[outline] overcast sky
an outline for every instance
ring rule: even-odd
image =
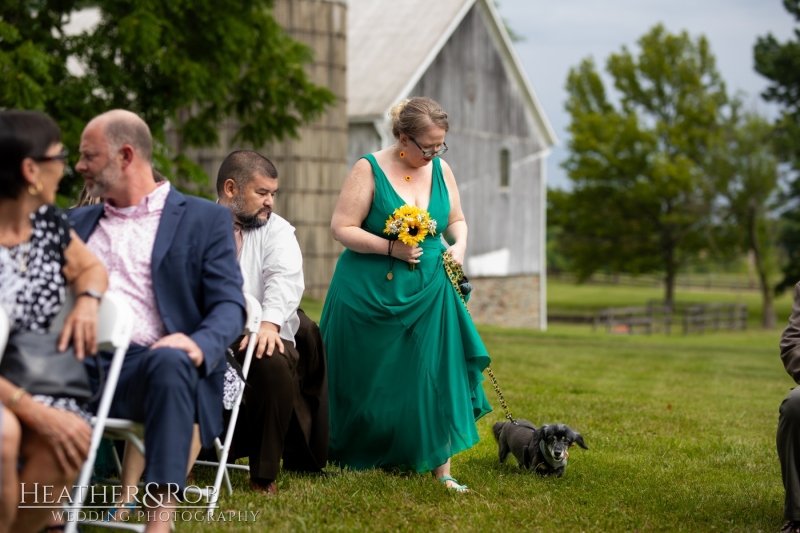
[[[548,160],[548,181],[551,187],[566,187],[569,181],[560,165],[566,158],[568,116],[564,109],[566,94],[564,87],[569,69],[578,65],[584,57],[593,56],[598,67],[604,69],[607,57],[625,45],[637,55],[636,41],[660,21],[673,34],[686,29],[694,39],[702,33],[708,38],[719,69],[730,93],[740,90],[746,93],[747,106],[770,116],[775,116],[775,108],[764,103],[759,96],[767,81],[753,70],[753,46],[757,38],[770,32],[783,42],[793,36],[794,18],[783,8],[781,0],[560,0],[498,0],[500,13],[514,31],[523,37],[525,41],[515,43],[516,50],[560,142]]]

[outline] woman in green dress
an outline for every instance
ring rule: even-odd
[[[331,433],[330,456],[335,463],[355,469],[392,468],[431,473],[451,490],[467,490],[450,476],[450,456],[479,442],[475,421],[491,410],[481,387],[482,371],[489,363],[489,356],[458,294],[453,288],[443,267],[442,252],[448,252],[457,263],[463,264],[467,239],[467,229],[453,172],[438,156],[446,152],[447,115],[433,99],[416,97],[397,104],[390,112],[395,145],[358,160],[343,186],[331,223],[333,237],[347,248],[339,259],[326,299],[320,325],[328,359]],[[427,210],[450,244],[447,248],[436,234],[413,246],[389,238],[383,231],[391,212],[405,204]]]

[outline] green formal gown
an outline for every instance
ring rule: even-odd
[[[405,261],[394,260],[393,279],[387,279],[391,261],[387,255],[363,254],[346,249],[338,261],[325,303],[320,324],[328,361],[330,409],[330,457],[335,463],[355,469],[390,468],[427,472],[446,462],[452,455],[469,448],[480,441],[475,421],[491,410],[482,388],[482,371],[489,363],[489,356],[467,311],[447,277],[441,255],[445,248],[438,235],[427,238],[420,244],[424,252],[413,272]],[[386,239],[383,229],[390,214],[405,203],[395,191],[372,155],[368,155],[375,179],[375,199],[361,228]],[[435,156],[433,164],[431,199],[428,211],[441,230],[445,228],[450,210],[450,202],[439,159]]]

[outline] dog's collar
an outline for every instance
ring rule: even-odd
[[[567,463],[566,458],[559,461],[555,461],[547,450],[544,440],[539,440],[539,447],[542,454],[547,462],[552,468],[556,468],[565,467]]]

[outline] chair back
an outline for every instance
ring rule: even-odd
[[[249,336],[250,334],[259,332],[260,327],[262,310],[262,306],[254,297],[248,294],[245,294],[246,308],[246,314],[247,314],[244,334]]]
[[[5,349],[9,334],[10,330],[10,323],[8,315],[2,307],[0,307],[0,358],[1,360]]]

